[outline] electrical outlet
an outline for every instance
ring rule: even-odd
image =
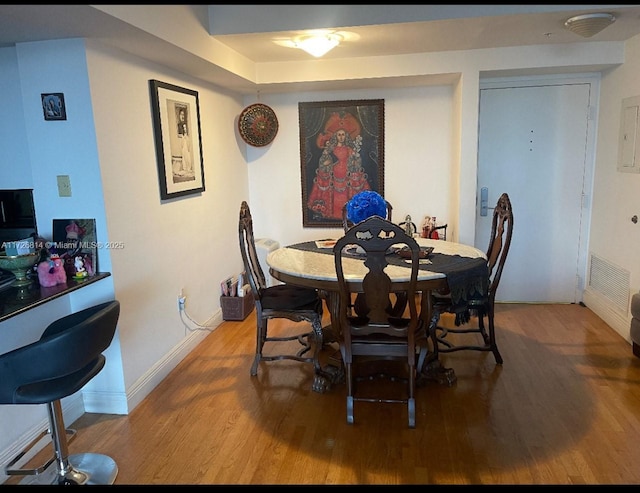
[[[182,290],[179,291],[177,299],[178,305],[178,309],[181,313],[182,310],[183,312],[185,307],[186,296],[184,296]]]

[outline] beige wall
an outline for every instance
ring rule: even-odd
[[[640,245],[640,224],[635,224],[630,220],[633,215],[640,215],[640,173],[624,173],[617,170],[622,100],[629,97],[640,96],[640,87],[638,83],[640,76],[640,36],[636,36],[627,42],[625,48],[625,63],[604,73],[601,82],[601,93],[598,120],[598,132],[591,221],[589,252],[603,259],[612,265],[629,273],[631,294],[640,291],[640,261],[638,257],[638,245]],[[617,330],[624,337],[629,340],[630,315],[613,308],[606,298],[597,292],[588,288],[585,292],[585,303]]]

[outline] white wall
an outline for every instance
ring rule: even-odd
[[[622,99],[640,95],[640,87],[638,83],[640,76],[640,36],[636,36],[627,42],[625,48],[625,64],[604,73],[602,79],[598,130],[589,251],[616,266],[630,272],[630,295],[640,290],[640,261],[638,256],[640,241],[640,224],[633,224],[630,218],[634,215],[640,216],[640,173],[625,173],[617,171]],[[629,341],[630,313],[622,314],[610,308],[608,301],[596,292],[587,289],[585,293],[585,303]]]
[[[105,241],[107,235],[99,168],[95,146],[95,136],[86,69],[84,41],[77,39],[38,43],[26,43],[11,49],[2,49],[2,77],[6,77],[7,92],[2,94],[3,107],[14,113],[13,124],[0,133],[0,142],[10,158],[2,167],[3,185],[8,188],[33,187],[37,221],[39,234],[51,240],[53,218],[85,217],[96,218],[98,241]],[[75,310],[113,298],[113,285],[110,277],[75,293],[64,296],[26,313],[12,318],[1,324],[3,336],[0,340],[0,350],[3,352],[37,340],[44,329],[50,322]],[[44,406],[1,406],[0,411],[1,421],[7,432],[0,434],[0,456],[4,459],[15,453],[20,444],[27,442],[46,426],[46,411]],[[124,402],[126,406],[117,333],[112,346],[106,351],[107,363],[100,375],[99,393],[103,396],[103,403]],[[49,92],[64,92],[68,119],[64,121],[44,121],[40,94]],[[73,420],[86,410],[80,394],[65,399],[63,403],[67,419]],[[71,176],[72,197],[58,198],[56,178],[60,173]],[[99,252],[100,268],[110,271],[109,252]],[[97,383],[92,382],[88,389],[95,398],[96,392],[89,389]]]
[[[4,165],[0,165],[0,188],[4,189],[25,188],[33,188],[28,155],[25,151],[27,147],[26,134],[18,69],[16,49],[10,48],[0,48],[0,87],[2,87],[3,112],[7,117],[0,119],[0,140]]]
[[[188,313],[195,321],[215,327],[221,322],[219,281],[241,270],[237,232],[238,213],[241,197],[247,195],[247,165],[244,159],[244,146],[235,134],[234,118],[242,111],[241,99],[154,64],[96,43],[89,43],[87,55],[101,173],[110,241],[123,244],[123,248],[111,249],[112,270],[116,296],[121,301],[120,334],[124,379],[130,409],[135,406],[208,332],[191,332],[183,325],[177,310],[177,294],[183,288]],[[161,202],[152,120],[149,83],[150,78],[198,91],[200,110],[205,192]]]
[[[298,121],[298,102],[384,99],[385,115],[384,196],[393,206],[393,219],[401,222],[408,213],[417,225],[426,213],[446,221],[451,218],[449,207],[450,171],[452,164],[452,86],[435,86],[420,88],[321,93],[301,93],[290,95],[264,95],[260,101],[272,107],[279,120],[279,130],[272,144],[262,148],[248,147],[247,154],[249,173],[249,203],[251,207],[256,237],[271,237],[284,245],[324,237],[336,237],[342,234],[342,228],[303,228],[302,217],[300,141]],[[245,101],[248,105],[256,101]]]
[[[97,241],[105,242],[108,237],[96,145],[96,140],[87,74],[84,40],[79,39],[70,39],[49,42],[23,43],[16,47],[28,153],[34,189],[34,199],[39,235],[52,240],[52,218],[96,218]],[[108,278],[81,295],[67,295],[70,310],[78,309],[82,305],[87,306],[91,300],[96,303],[114,298],[112,279]],[[100,375],[103,391],[112,394],[125,394],[120,371],[121,362],[117,355],[107,351],[108,362]],[[44,121],[40,93],[59,92],[65,94],[67,121]],[[58,197],[56,175],[70,175],[72,197]],[[110,251],[102,248],[98,253],[98,268],[107,272],[111,271]],[[117,334],[114,346],[118,345]]]

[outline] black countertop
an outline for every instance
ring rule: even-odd
[[[29,285],[22,287],[12,287],[6,288],[0,291],[0,322],[20,314],[54,299],[94,283],[111,275],[108,271],[80,280],[68,279],[65,284],[61,284],[51,287],[43,287],[35,280]]]

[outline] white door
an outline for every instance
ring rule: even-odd
[[[480,97],[476,231],[475,246],[486,252],[489,241],[493,208],[502,192],[507,192],[512,203],[514,222],[512,241],[496,297],[497,301],[514,302],[573,303],[581,301],[586,241],[586,212],[583,208],[584,187],[591,179],[586,165],[589,148],[589,109],[591,84],[587,82],[517,87],[482,88]],[[488,189],[488,209],[486,217],[481,215],[480,197],[483,186]]]

